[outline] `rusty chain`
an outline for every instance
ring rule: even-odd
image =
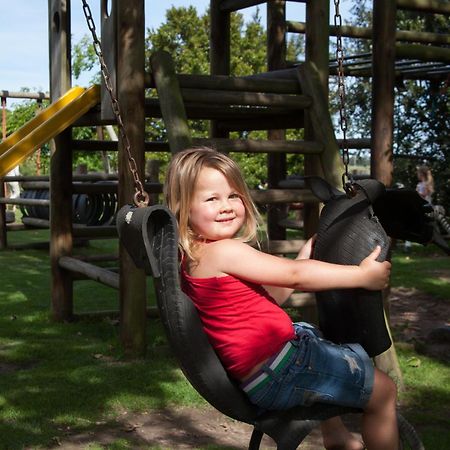
[[[118,127],[120,136],[127,154],[129,168],[134,180],[135,193],[133,199],[135,205],[139,207],[148,206],[149,200],[149,196],[139,178],[137,164],[131,153],[131,147],[129,139],[126,132],[121,113],[119,103],[114,93],[108,68],[105,62],[100,41],[97,36],[96,29],[91,10],[88,4],[85,0],[82,0],[84,14],[86,19],[87,25],[92,35],[94,50],[100,63],[102,74],[107,91],[108,90],[111,100],[111,104],[113,112],[116,117]]]
[[[342,42],[342,34],[341,30],[342,24],[342,17],[340,13],[340,0],[334,0],[335,10],[334,19],[334,23],[336,31],[336,57],[338,77],[339,112],[340,116],[340,128],[343,135],[342,158],[345,169],[345,171],[342,176],[342,183],[344,189],[348,195],[354,195],[353,181],[353,177],[348,171],[349,161],[350,161],[348,144],[347,139],[347,122],[346,97],[344,67],[344,54]]]

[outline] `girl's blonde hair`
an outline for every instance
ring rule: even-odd
[[[206,167],[220,171],[241,197],[246,211],[244,223],[238,237],[246,242],[253,240],[256,236],[260,217],[257,209],[251,198],[250,193],[238,166],[231,158],[224,154],[207,147],[186,149],[174,155],[169,165],[164,185],[164,196],[166,204],[176,217],[179,230],[179,243],[184,254],[191,260],[196,260],[194,254],[196,242],[199,238],[190,227],[189,218],[190,207],[197,179],[202,169]]]

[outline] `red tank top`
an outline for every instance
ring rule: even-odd
[[[203,278],[197,278],[189,275],[182,268],[182,289],[193,301],[199,313],[205,331],[211,343],[229,374],[238,379],[242,379],[258,364],[277,352],[288,341],[295,337],[294,329],[290,318],[287,314],[270,296],[262,286],[230,276]]]

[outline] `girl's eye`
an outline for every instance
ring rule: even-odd
[[[234,199],[240,198],[239,194],[235,193],[234,193],[230,195],[229,198]]]
[[[208,197],[206,201],[208,202],[216,200],[216,197]]]

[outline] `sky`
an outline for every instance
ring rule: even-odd
[[[0,0],[0,15],[2,19],[0,27],[0,41],[2,45],[0,61],[0,90],[19,91],[23,88],[27,88],[33,92],[40,91],[49,92],[48,55],[48,20],[47,16],[48,0]],[[199,15],[204,14],[209,5],[209,0],[168,0],[145,0],[146,28],[157,28],[165,19],[165,11],[172,6],[178,7],[191,5],[195,7]],[[72,18],[72,45],[80,41],[83,36],[89,33],[83,13],[81,0],[71,0]],[[304,21],[304,3],[287,2],[287,20]],[[98,34],[100,34],[99,10],[100,0],[88,0],[90,5]],[[250,20],[257,7],[252,7],[241,11],[246,21]],[[76,84],[84,86],[89,84],[90,74],[76,80]],[[263,25],[265,23],[266,7],[264,3],[259,7]],[[341,15],[345,10],[345,3],[342,3]]]

